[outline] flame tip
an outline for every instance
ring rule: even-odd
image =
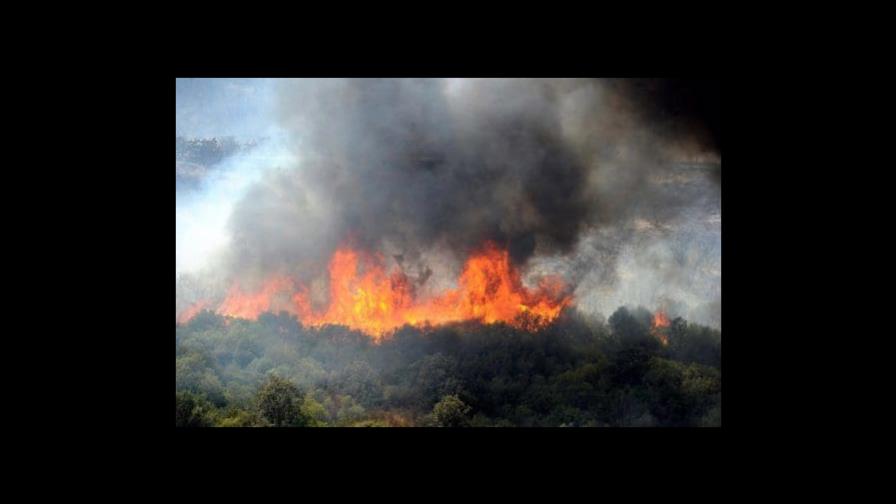
[[[458,287],[429,298],[418,298],[414,285],[400,269],[387,275],[382,254],[371,254],[346,246],[340,247],[332,254],[328,268],[330,284],[329,303],[322,311],[314,311],[308,287],[283,276],[270,277],[255,293],[245,293],[236,281],[215,312],[227,317],[253,319],[267,311],[284,310],[296,316],[303,325],[317,327],[340,325],[363,332],[377,342],[390,337],[405,325],[428,328],[453,322],[472,321],[488,324],[501,322],[531,331],[548,326],[572,301],[561,278],[543,277],[536,290],[523,287],[519,272],[510,261],[509,252],[487,240],[479,250],[468,258],[457,281]],[[190,320],[199,310],[191,307],[177,319]]]

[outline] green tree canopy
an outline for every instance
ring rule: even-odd
[[[201,399],[188,392],[176,392],[176,427],[206,427],[211,425],[211,422],[207,419],[206,414],[208,407]]]
[[[256,399],[260,413],[271,425],[279,427],[288,426],[307,426],[311,419],[302,411],[303,394],[298,387],[291,382],[276,375],[271,375],[258,391]]]
[[[470,425],[470,420],[469,415],[471,408],[467,405],[456,395],[447,395],[433,407],[433,416],[437,426],[444,427],[466,427]]]

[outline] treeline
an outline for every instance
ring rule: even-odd
[[[667,328],[652,328],[652,315],[648,310],[620,308],[606,321],[589,319],[572,309],[550,326],[533,334],[502,324],[462,323],[426,329],[406,327],[379,345],[365,335],[342,327],[304,328],[291,314],[264,314],[256,321],[224,318],[206,310],[176,329],[176,426],[449,426],[456,427],[533,426],[719,426],[721,421],[721,332],[674,318]]]

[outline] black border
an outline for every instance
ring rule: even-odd
[[[214,452],[224,446],[254,451],[262,444],[268,452],[273,446],[300,445],[322,454],[335,448],[353,450],[369,445],[394,447],[414,451],[437,447],[458,449],[495,450],[505,454],[530,452],[533,448],[574,452],[611,449],[618,452],[650,450],[671,445],[677,450],[695,450],[717,455],[729,433],[743,431],[748,423],[740,406],[744,369],[740,364],[741,340],[738,287],[741,277],[741,245],[735,232],[741,224],[738,208],[743,202],[735,189],[739,169],[736,155],[726,159],[722,185],[724,282],[722,310],[726,336],[723,346],[725,403],[722,428],[662,429],[470,429],[464,430],[420,429],[211,429],[188,431],[175,429],[174,444],[179,457],[195,451]],[[418,59],[400,61],[366,60],[362,62],[341,60],[319,60],[300,63],[175,63],[173,77],[222,77],[226,76],[263,77],[366,77],[381,76],[548,77],[647,77],[675,78],[681,75],[707,77],[721,84],[718,64],[694,57],[684,60],[666,59],[668,50],[644,59],[617,59],[602,65],[598,59],[569,61],[553,59],[495,60],[486,55],[473,59],[468,57],[424,62]],[[156,217],[169,214],[171,207],[158,194],[172,194],[169,180],[162,169],[145,188],[152,196],[152,224],[147,227],[156,231],[152,244],[137,253],[150,272],[151,282],[145,291],[152,300],[145,304],[147,313],[169,313],[170,308],[160,306],[170,302],[170,284],[163,280],[170,272],[159,259],[170,253],[166,240],[171,239],[170,222]],[[142,346],[147,363],[145,379],[149,400],[143,400],[141,409],[153,432],[170,439],[170,421],[166,412],[170,410],[170,392],[159,384],[170,383],[170,369],[157,363],[171,361],[161,353],[170,351],[164,337],[157,336],[158,344]],[[147,137],[160,144],[162,116],[169,125],[170,117],[158,102]],[[154,321],[155,335],[170,334],[169,318],[146,315]],[[153,162],[162,167],[162,152],[160,146]],[[170,86],[170,76],[153,82]],[[156,85],[151,91],[161,96]],[[170,155],[166,147],[164,161]]]

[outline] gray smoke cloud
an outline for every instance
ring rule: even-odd
[[[235,200],[227,225],[229,241],[215,274],[246,280],[276,272],[290,274],[308,282],[319,278],[335,248],[345,243],[379,253],[435,289],[445,286],[466,256],[488,239],[506,247],[530,278],[547,273],[562,275],[574,290],[579,309],[607,314],[623,304],[640,304],[720,327],[721,225],[718,174],[722,162],[717,140],[700,122],[663,118],[650,98],[627,81],[567,79],[303,79],[266,82],[267,132],[274,126],[295,163],[266,171]]]

